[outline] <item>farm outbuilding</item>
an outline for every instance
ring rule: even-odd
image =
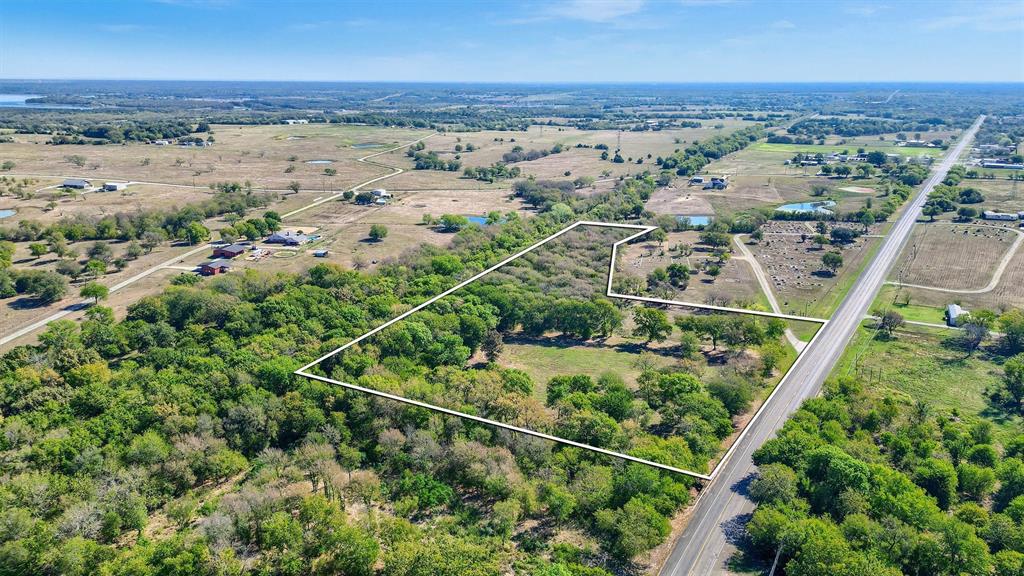
[[[103,191],[121,191],[126,189],[130,185],[126,182],[106,182],[103,186]]]
[[[90,187],[91,185],[90,181],[83,179],[67,179],[63,181],[62,186],[66,188],[81,189],[85,189]]]
[[[990,210],[985,210],[982,215],[984,220],[1012,221],[1018,220],[1018,215],[1011,213],[1006,213],[998,212]]]
[[[958,326],[958,318],[968,313],[969,312],[956,304],[948,304],[946,311],[946,317],[947,325],[953,327]]]

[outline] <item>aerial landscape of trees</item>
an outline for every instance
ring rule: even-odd
[[[181,282],[131,305],[124,321],[115,321],[101,285],[85,284],[80,294],[93,302],[81,322],[53,321],[35,345],[17,347],[0,358],[0,474],[0,514],[7,529],[0,538],[0,564],[17,573],[36,573],[74,564],[89,573],[232,574],[245,562],[269,573],[501,574],[511,565],[532,573],[603,575],[664,541],[672,514],[689,501],[692,479],[380,400],[293,375],[293,369],[515,250],[559,229],[578,214],[633,215],[655,184],[650,177],[624,181],[615,192],[564,199],[529,220],[513,218],[490,230],[462,226],[452,250],[425,247],[370,275],[323,263],[300,275],[252,271],[197,282]],[[707,381],[684,368],[644,367],[634,389],[613,371],[595,378],[571,371],[543,383],[498,363],[502,340],[516,334],[539,339],[552,332],[584,343],[620,331],[630,311],[581,289],[600,287],[600,266],[589,259],[607,257],[607,244],[585,238],[443,301],[382,332],[378,338],[314,368],[332,376],[519,424],[687,469],[705,471],[763,377],[720,376]],[[648,342],[680,339],[690,367],[702,361],[688,326],[670,324],[660,310],[635,307],[654,320],[637,324],[634,337]],[[740,350],[779,338],[779,329],[756,323],[729,329],[728,345]],[[573,289],[547,289],[531,267],[542,264],[568,279]],[[115,218],[104,236],[136,236],[139,229]],[[69,232],[88,238],[96,222],[79,234],[68,224],[37,232],[40,237]],[[565,531],[584,533],[587,544],[569,545],[554,538]],[[484,365],[469,362],[478,351],[492,360]],[[96,261],[109,256],[96,247]],[[269,211],[259,221],[277,221]]]

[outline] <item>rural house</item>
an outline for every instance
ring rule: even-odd
[[[108,182],[103,184],[103,191],[118,191],[125,190],[128,186],[128,182]]]
[[[227,260],[221,259],[215,259],[208,262],[202,263],[199,267],[199,273],[205,276],[210,276],[228,272],[230,269],[230,264]]]
[[[277,244],[281,244],[289,246],[296,246],[308,243],[310,239],[307,235],[297,232],[290,232],[292,231],[282,232],[279,231],[272,234],[265,241],[266,243]]]
[[[249,248],[248,246],[241,244],[232,244],[230,245],[214,247],[213,256],[216,259],[232,259],[245,253]]]
[[[708,189],[723,190],[728,187],[728,181],[727,177],[712,177],[709,182],[704,185],[703,189]]]

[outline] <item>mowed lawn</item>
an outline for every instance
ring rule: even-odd
[[[900,314],[908,321],[924,322],[942,324],[946,323],[944,308],[918,304],[914,304],[912,299],[910,304],[905,304],[905,295],[901,293],[897,286],[885,285],[880,291],[871,309],[872,313],[881,310],[892,310]]]
[[[999,438],[1005,440],[1018,433],[1024,420],[1017,416],[1010,416],[1001,409],[992,407],[987,399],[986,390],[998,384],[1002,377],[1002,358],[988,355],[983,349],[968,358],[959,350],[944,346],[944,341],[955,334],[951,331],[918,327],[909,327],[899,332],[895,340],[876,339],[873,327],[864,326],[859,328],[832,375],[859,374],[868,388],[879,395],[894,394],[909,400],[923,400],[941,413],[950,414],[955,410],[966,420],[985,418],[995,424]]]
[[[519,369],[530,375],[535,384],[535,396],[541,399],[545,399],[547,382],[554,376],[584,374],[596,378],[607,372],[615,373],[623,378],[630,387],[634,386],[641,371],[634,366],[639,354],[597,344],[577,345],[562,345],[551,340],[546,343],[512,343],[506,342],[498,364],[505,367]],[[673,358],[653,353],[650,358],[658,365],[667,366],[673,363]]]
[[[946,151],[941,148],[926,148],[889,145],[882,143],[873,145],[853,143],[842,145],[791,144],[759,142],[750,146],[751,150],[768,152],[785,153],[794,155],[798,153],[813,154],[823,154],[848,152],[853,154],[860,148],[864,148],[866,152],[877,151],[888,153],[899,154],[903,156],[918,156],[923,155],[937,157],[941,156]]]

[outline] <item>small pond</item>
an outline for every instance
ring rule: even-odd
[[[2,219],[14,216],[17,213],[16,210],[10,209],[0,209],[0,219]]]
[[[309,160],[304,163],[317,165],[324,164],[332,164],[334,160],[321,159],[318,159],[314,160]]]
[[[350,146],[355,149],[366,149],[379,148],[384,146],[384,144],[368,142],[366,143],[357,143]]]
[[[469,222],[483,226],[486,226],[488,223],[488,218],[485,216],[466,216]]]
[[[834,201],[828,200],[826,201],[808,202],[787,204],[777,207],[776,211],[788,213],[809,213],[832,214],[831,208],[837,204]]]
[[[685,221],[689,226],[696,227],[700,227],[707,226],[711,221],[711,216],[707,215],[677,215],[676,219],[681,223]]]

